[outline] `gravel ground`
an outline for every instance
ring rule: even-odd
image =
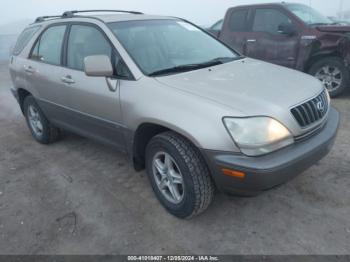
[[[40,145],[32,139],[16,102],[9,92],[11,84],[6,65],[0,68],[0,254],[7,254],[174,254],[209,254],[350,254],[350,94],[334,100],[333,104],[339,109],[342,115],[342,121],[338,137],[333,150],[327,157],[292,181],[280,187],[253,198],[240,198],[219,194],[207,212],[197,218],[187,221],[177,219],[168,214],[157,201],[154,196],[144,172],[136,173],[129,164],[125,156],[111,149],[84,138],[69,134],[64,140],[49,146]]]

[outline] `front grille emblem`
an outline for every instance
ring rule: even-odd
[[[318,103],[317,101],[317,108],[320,112],[324,112],[325,107],[323,101],[319,101]]]

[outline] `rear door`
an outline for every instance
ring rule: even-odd
[[[226,15],[220,36],[219,38],[225,43],[237,51],[244,55],[246,55],[245,47],[247,38],[250,34],[250,24],[249,13],[250,13],[248,8],[235,8],[229,10]]]
[[[25,60],[24,64],[24,68],[26,76],[26,83],[28,90],[32,92],[47,116],[50,120],[54,121],[63,119],[62,115],[57,112],[61,109],[60,108],[68,106],[68,88],[61,85],[62,65],[62,49],[67,26],[66,24],[59,24],[55,25],[51,25],[40,34],[33,47],[28,59]]]
[[[252,25],[252,33],[247,40],[246,55],[253,58],[259,59],[276,64],[292,68],[295,67],[298,51],[299,43],[299,34],[297,33],[291,36],[282,34],[279,30],[280,25],[285,24],[293,25],[293,21],[283,9],[273,8],[267,8],[256,8],[254,11],[254,15]]]

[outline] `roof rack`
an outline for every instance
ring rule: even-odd
[[[34,22],[35,23],[43,22],[44,21],[48,19],[60,18],[62,16],[42,16],[37,18],[36,18]]]
[[[72,11],[67,11],[62,14],[62,17],[65,18],[70,18],[74,16],[74,14],[81,13],[99,12],[112,12],[125,13],[134,14],[138,14],[140,15],[144,13],[136,11],[117,10],[74,10]]]
[[[136,14],[140,15],[144,13],[136,11],[117,10],[75,10],[71,11],[65,11],[61,16],[57,15],[53,16],[41,16],[35,19],[34,23],[39,23],[50,19],[65,18],[70,18],[74,17],[75,14],[80,13],[100,12],[114,12],[123,13]]]

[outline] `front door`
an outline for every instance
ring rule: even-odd
[[[291,19],[281,10],[272,8],[256,8],[252,26],[252,31],[246,40],[246,55],[250,57],[262,60],[287,67],[294,68],[296,64],[297,54],[298,54],[299,38],[298,33],[291,35],[285,35],[280,30],[280,25],[292,25],[293,23]]]
[[[124,127],[121,123],[121,110],[119,98],[120,81],[116,79],[108,79],[104,77],[95,77],[87,76],[84,71],[84,61],[85,57],[95,55],[107,55],[115,64],[119,57],[114,49],[101,29],[90,24],[74,24],[70,26],[70,31],[67,43],[66,58],[66,68],[62,73],[62,85],[69,87],[70,110],[69,119],[65,124],[68,124],[67,128],[73,129],[76,132],[102,141],[124,150],[125,148],[123,136]],[[116,89],[110,90],[108,83]]]

